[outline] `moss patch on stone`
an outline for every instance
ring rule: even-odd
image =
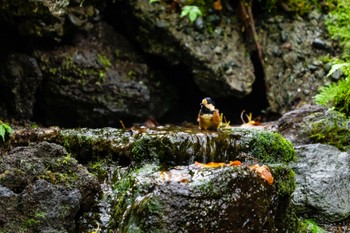
[[[319,117],[318,121],[311,121],[311,127],[306,130],[311,140],[316,143],[320,143],[332,145],[343,151],[350,149],[350,121],[342,114],[336,111],[332,110],[328,110],[325,116],[323,115],[314,116],[311,118],[315,118]]]

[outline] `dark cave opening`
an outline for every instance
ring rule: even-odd
[[[162,69],[176,90],[177,94],[177,99],[167,114],[158,121],[163,124],[169,123],[174,124],[179,124],[186,122],[196,123],[200,101],[208,95],[199,90],[192,77],[191,71],[184,65],[181,65],[170,67],[156,59],[146,59],[153,61],[151,66],[156,69]],[[254,66],[256,79],[253,85],[253,90],[248,96],[241,98],[234,97],[224,98],[213,98],[217,108],[223,113],[227,121],[230,121],[231,125],[243,124],[240,116],[242,111],[244,110],[246,114],[252,113],[253,118],[258,118],[259,121],[266,121],[273,120],[278,116],[268,113],[268,103],[266,97],[266,92],[263,68],[258,58],[257,52],[254,52],[251,57]]]

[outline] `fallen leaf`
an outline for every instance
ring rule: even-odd
[[[256,164],[255,165],[249,166],[249,168],[256,172],[260,177],[267,181],[269,185],[272,185],[274,180],[273,176],[272,175],[269,168],[265,165],[259,166],[261,165]]]
[[[213,8],[217,11],[221,11],[223,9],[222,5],[221,0],[216,0],[213,4]]]
[[[258,121],[256,121],[252,120],[253,117],[251,112],[249,115],[243,113],[246,111],[244,109],[241,113],[241,119],[243,123],[241,126],[243,127],[258,126],[262,124]],[[244,119],[244,115],[247,119],[248,121],[247,123]]]
[[[179,181],[180,182],[184,183],[188,183],[191,182],[187,179],[185,178]]]
[[[222,162],[211,162],[206,164],[200,163],[195,161],[195,165],[196,165],[202,168],[217,168],[225,166],[226,164]]]
[[[231,161],[229,162],[229,166],[241,166],[242,164],[240,161],[236,160],[235,161]]]

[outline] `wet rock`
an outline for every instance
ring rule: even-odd
[[[84,167],[78,164],[76,160],[70,157],[62,146],[51,143],[43,142],[38,144],[24,147],[18,147],[7,153],[1,155],[0,178],[0,231],[7,232],[75,232],[76,222],[80,214],[89,209],[95,204],[95,199],[100,189],[97,179],[90,174]]]
[[[151,116],[156,118],[161,116],[169,109],[172,92],[161,77],[149,69],[143,59],[135,51],[125,38],[115,32],[112,27],[104,23],[98,23],[90,34],[76,34],[73,45],[60,47],[55,50],[47,51],[36,51],[36,57],[43,73],[44,78],[38,102],[37,117],[49,125],[78,126],[86,126],[95,127],[120,125],[119,121],[122,120],[127,123],[145,120]]]
[[[308,134],[304,130],[306,124],[305,122],[305,118],[309,117],[317,113],[324,114],[327,109],[319,105],[306,105],[298,109],[286,113],[278,120],[277,125],[277,131],[286,138],[295,144],[306,144],[311,142]]]
[[[277,123],[277,129],[279,133],[291,141],[295,145],[315,143],[322,143],[332,145],[343,151],[350,149],[350,121],[344,116],[338,112],[326,108],[321,106],[313,105],[306,105],[301,108],[284,114]]]
[[[218,132],[203,132],[195,128],[171,127],[161,127],[152,129],[140,128],[139,130],[129,131],[111,128],[97,129],[84,129],[62,130],[61,136],[55,140],[62,144],[67,145],[67,149],[77,154],[86,158],[91,157],[91,155],[113,155],[124,163],[139,163],[147,161],[151,161],[164,164],[175,165],[186,165],[191,164],[195,161],[207,163],[213,161],[227,162],[231,160],[239,160],[243,162],[254,163],[260,162],[267,163],[287,163],[295,158],[294,151],[292,144],[276,133],[269,132],[264,130],[232,127]]]
[[[28,0],[22,1],[18,1],[4,0],[1,5],[0,21],[3,21],[8,24],[17,29],[20,35],[29,36],[33,38],[49,38],[53,40],[60,40],[71,30],[66,30],[72,27],[78,27],[81,29],[89,30],[92,26],[91,22],[97,17],[99,13],[98,9],[101,9],[103,5],[103,1],[97,4],[90,1],[90,3],[65,0],[60,0],[32,1]]]
[[[1,65],[0,70],[0,114],[4,117],[14,117],[20,119],[31,119],[33,116],[33,112],[34,104],[36,99],[35,95],[37,90],[41,83],[42,75],[40,68],[34,58],[24,54],[12,54],[7,57],[6,62]]]
[[[134,0],[132,1],[117,1],[116,11],[118,11],[118,26],[122,22],[124,30],[132,37],[136,39],[145,52],[159,56],[165,59],[172,64],[184,64],[192,70],[195,82],[201,91],[213,97],[245,96],[252,91],[252,85],[255,79],[254,74],[254,69],[247,49],[244,43],[240,25],[235,13],[230,12],[226,15],[223,13],[219,15],[212,11],[202,17],[204,22],[210,22],[210,26],[206,23],[201,24],[199,28],[198,24],[202,19],[198,19],[193,26],[186,17],[181,18],[179,13],[166,10],[163,4],[152,4],[146,1],[140,0]],[[163,27],[156,27],[159,23],[165,21],[168,23]],[[216,21],[220,22],[219,25],[214,25]],[[217,34],[218,29],[223,31]]]
[[[55,37],[58,36],[62,36],[64,32],[65,13],[67,8],[69,4],[69,0],[52,1],[50,0],[48,1],[4,1],[1,5],[2,18],[3,17],[8,20],[9,23],[17,26],[21,34],[25,35],[29,35],[37,37],[41,37],[50,35]]]
[[[214,169],[202,169],[194,165],[176,167],[172,169],[159,171],[159,168],[153,165],[146,165],[122,178],[114,184],[113,220],[110,227],[122,232],[204,232],[260,232],[289,231],[296,232],[295,218],[286,211],[288,201],[277,194],[276,187],[259,178],[255,172],[245,166],[237,167],[226,167]],[[294,183],[294,178],[289,177],[278,178],[287,182],[290,178]]]
[[[331,81],[330,77],[326,77],[326,71],[322,63],[319,58],[333,52],[332,48],[335,46],[328,36],[327,30],[324,24],[324,15],[312,11],[309,15],[313,15],[313,20],[305,19],[298,17],[290,18],[290,16],[271,16],[270,19],[263,19],[257,30],[262,42],[264,68],[267,97],[270,109],[274,112],[282,114],[298,106],[312,102],[312,98],[318,91],[320,87]]]
[[[350,173],[349,169],[350,165],[350,152],[340,152],[335,146],[316,144],[308,144],[295,147],[297,154],[297,161],[292,167],[295,172],[297,187],[293,195],[293,202],[299,213],[305,214],[312,218],[316,218],[323,223],[336,222],[342,221],[346,219],[350,216],[350,204],[349,200],[350,192]]]

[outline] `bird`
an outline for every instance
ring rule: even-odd
[[[199,129],[202,130],[206,130],[210,129],[213,130],[217,130],[221,122],[219,111],[219,110],[215,108],[215,104],[213,100],[209,97],[205,97],[200,104],[200,109],[199,111],[197,120],[199,124]]]

